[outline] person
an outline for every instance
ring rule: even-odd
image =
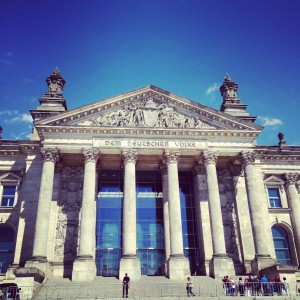
[[[192,296],[196,296],[195,295],[192,291],[193,287],[193,285],[191,281],[191,278],[189,277],[187,277],[187,286],[186,284],[187,296],[189,297],[191,293]]]
[[[264,274],[260,280],[262,285],[263,293],[264,296],[269,296],[268,285],[268,281],[269,281],[267,277],[266,278],[266,274],[265,276]]]
[[[282,293],[281,287],[281,283],[280,279],[278,275],[275,275],[274,282],[273,280],[274,284],[274,291],[278,294],[276,295],[281,295]]]
[[[240,296],[244,296],[245,294],[245,289],[244,282],[242,278],[243,277],[239,277],[238,284],[238,289]]]
[[[286,277],[283,277],[283,289],[284,289],[287,296],[289,296],[289,285],[286,281]]]
[[[126,272],[125,275],[123,279],[123,298],[126,298],[124,297],[128,298],[128,293],[130,278]]]

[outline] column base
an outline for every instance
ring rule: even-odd
[[[235,275],[235,272],[233,260],[230,258],[225,254],[222,254],[218,255],[213,255],[213,257],[211,261],[211,269],[210,274],[215,278],[222,278],[226,275],[230,276],[230,277]]]
[[[169,279],[172,280],[185,280],[187,276],[191,275],[190,274],[190,267],[188,259],[183,255],[171,255],[168,261],[168,271]]]
[[[256,255],[254,260],[251,263],[252,272],[250,272],[254,275],[259,275],[259,271],[270,267],[276,265],[277,265],[276,261],[269,256],[271,255]]]
[[[73,282],[90,282],[94,281],[96,273],[96,267],[94,259],[90,256],[85,256],[87,257],[77,257],[74,262],[73,264],[72,279]]]
[[[32,256],[25,264],[25,268],[36,268],[43,272],[44,273],[46,277],[48,277],[50,270],[49,265],[49,261],[48,263],[47,257],[43,256]]]
[[[127,273],[131,280],[138,281],[141,279],[141,266],[139,258],[135,255],[129,255],[127,256],[123,256],[120,261],[119,278],[119,280],[122,280],[125,275],[125,273]]]

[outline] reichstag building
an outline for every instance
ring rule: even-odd
[[[256,117],[248,114],[246,105],[237,96],[238,85],[227,74],[220,89],[220,111],[152,85],[70,110],[62,93],[66,82],[57,68],[46,78],[47,90],[35,109],[30,110],[35,128],[29,140],[0,140],[0,270],[2,275],[17,281],[25,277],[36,281],[47,278],[70,278],[75,282],[91,282],[98,276],[123,277],[126,272],[137,282],[142,275],[164,276],[172,280],[181,280],[190,274],[214,277],[268,274],[288,275],[291,281],[295,281],[299,270],[300,250],[300,146],[290,146],[285,142],[283,134],[279,134],[274,146],[257,145],[256,139],[264,128],[255,124]]]

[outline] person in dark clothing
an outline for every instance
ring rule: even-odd
[[[128,293],[130,278],[126,272],[125,275],[123,279],[123,298],[126,298],[124,297],[128,298]]]

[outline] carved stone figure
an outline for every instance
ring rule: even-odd
[[[62,168],[61,177],[61,187],[60,196],[58,202],[58,215],[56,231],[55,256],[56,261],[72,260],[76,257],[77,253],[79,223],[79,217],[81,205],[83,182],[83,168],[81,167],[74,168],[68,167]]]
[[[166,103],[158,103],[151,97],[147,97],[149,98],[137,100],[128,105],[125,105],[124,108],[113,112],[104,114],[76,124],[82,126],[114,126],[145,127],[154,127],[177,128],[214,128],[214,127],[206,124],[195,117],[187,117],[177,112]]]

